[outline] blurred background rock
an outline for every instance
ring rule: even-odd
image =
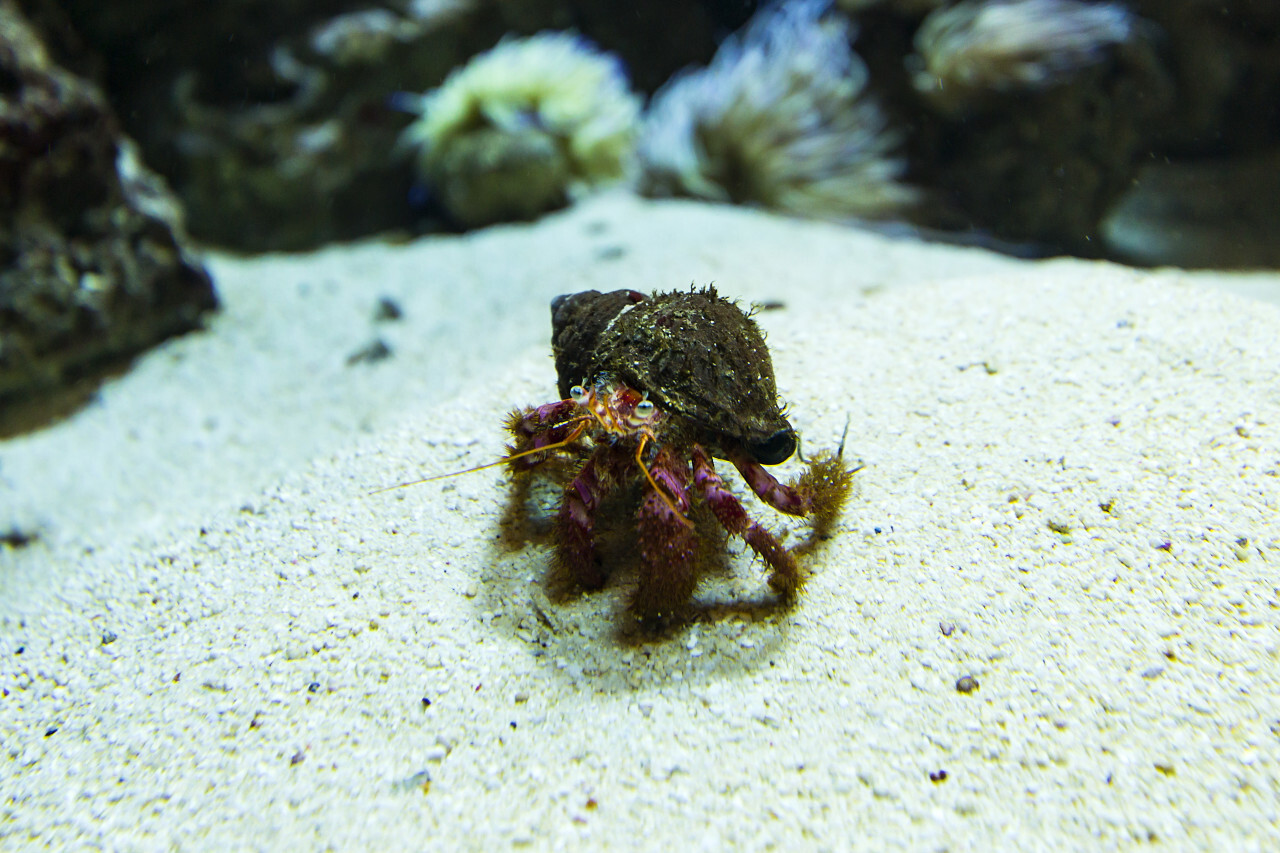
[[[510,33],[529,35],[546,29],[574,29],[622,56],[639,86],[654,87],[683,64],[708,57],[715,47],[713,16],[699,5],[664,0],[628,5],[624,14],[607,0],[561,3],[530,0],[409,0],[403,2],[355,3],[345,0],[232,0],[207,7],[156,0],[123,3],[37,0],[23,4],[34,18],[56,22],[50,30],[75,32],[79,50],[65,60],[96,70],[128,132],[138,140],[145,160],[169,179],[186,207],[190,232],[203,241],[243,251],[298,250],[387,230],[433,228],[431,205],[414,205],[412,158],[395,155],[396,141],[411,118],[393,107],[397,92],[420,93],[439,85],[450,71]]]
[[[453,226],[414,173],[410,157],[396,155],[396,141],[413,118],[393,108],[396,93],[422,93],[440,85],[449,72],[507,35],[571,29],[621,59],[637,92],[648,97],[684,66],[709,64],[718,44],[759,10],[755,2],[649,2],[621,7],[603,0],[401,0],[363,3],[346,0],[230,0],[205,9],[158,0],[111,4],[84,0],[24,0],[20,5],[42,28],[60,63],[100,84],[146,163],[166,177],[182,201],[191,233],[204,242],[244,251],[294,250],[385,231],[417,232]],[[1269,263],[1271,232],[1257,239],[1241,221],[1231,252],[1215,237],[1202,255],[1183,242],[1178,257],[1163,257],[1158,239],[1142,235],[1166,226],[1152,211],[1178,209],[1178,204],[1119,204],[1127,194],[1175,193],[1185,182],[1162,179],[1150,170],[1170,164],[1224,169],[1280,151],[1280,5],[1264,0],[1135,0],[1100,4],[1075,0],[838,0],[828,14],[843,15],[857,57],[852,71],[867,70],[866,90],[884,112],[907,160],[903,180],[923,194],[909,222],[973,239],[1023,246],[1028,251],[1208,265]],[[1273,208],[1251,227],[1275,229]],[[997,69],[960,86],[959,73]]]
[[[89,370],[128,357],[173,334],[193,329],[216,303],[211,280],[182,237],[180,207],[161,179],[142,164],[135,146],[121,133],[115,115],[97,85],[53,63],[35,32],[11,3],[0,3],[0,260],[0,436],[20,427],[12,421],[14,399],[67,386]]]

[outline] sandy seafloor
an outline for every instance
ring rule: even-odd
[[[1150,273],[1079,261],[1029,262],[725,208],[610,197],[533,224],[395,246],[373,243],[298,257],[210,260],[226,306],[205,331],[166,343],[104,386],[94,403],[55,427],[0,443],[0,527],[36,534],[26,547],[0,546],[0,849],[375,849],[1280,849],[1280,308],[1211,285],[1280,297],[1280,277]],[[527,522],[501,532],[509,490],[501,468],[371,496],[372,488],[496,459],[508,409],[555,397],[547,304],[554,295],[586,289],[668,289],[714,281],[724,294],[786,306],[762,313],[781,391],[810,450],[835,445],[848,418],[848,454],[866,463],[835,536],[807,562],[813,577],[793,611],[767,609],[762,567],[732,541],[730,570],[699,588],[700,619],[659,641],[635,643],[623,607],[634,577],[622,566],[604,591],[556,604],[545,587],[551,491]],[[794,543],[804,530],[752,500],[752,512]],[[394,356],[348,365],[347,358],[380,337]],[[374,322],[381,296],[403,308],[401,321]]]

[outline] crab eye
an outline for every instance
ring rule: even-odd
[[[656,407],[654,403],[648,400],[642,400],[636,404],[634,411],[636,417],[647,420],[655,415],[656,411]]]
[[[586,389],[580,385],[575,385],[570,390],[569,395],[572,400],[578,403],[582,403],[585,399],[587,395]]]

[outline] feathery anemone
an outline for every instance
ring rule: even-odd
[[[920,69],[912,79],[917,90],[941,99],[961,99],[980,91],[1000,92],[1045,86],[1059,81],[1079,69],[1104,59],[1106,48],[1129,40],[1134,30],[1134,18],[1122,5],[1069,0],[968,0],[930,14],[916,32],[915,43]]]
[[[618,59],[598,51],[583,39],[568,33],[543,33],[525,39],[506,39],[451,74],[438,89],[414,99],[420,117],[405,130],[401,144],[416,150],[418,169],[453,216],[467,226],[515,219],[526,219],[566,203],[574,192],[625,177],[633,155],[640,103],[630,90]]]
[[[899,182],[905,163],[893,155],[899,138],[888,130],[879,106],[866,94],[868,71],[850,47],[851,27],[847,19],[829,10],[830,0],[798,0],[777,4],[757,14],[744,31],[725,40],[707,69],[682,71],[654,96],[639,145],[645,191],[654,195],[684,195],[719,201],[752,204],[805,216],[834,219],[886,217],[897,212],[915,199],[915,191]]]

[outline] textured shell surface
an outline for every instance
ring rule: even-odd
[[[718,456],[734,446],[742,446],[764,465],[782,462],[795,451],[795,433],[780,408],[771,359],[761,331],[749,314],[711,288],[646,295],[625,289],[608,293],[590,291],[559,297],[552,302],[553,344],[561,396],[566,398],[572,385],[594,383],[606,374],[645,393],[691,432],[691,440],[703,442]]]

